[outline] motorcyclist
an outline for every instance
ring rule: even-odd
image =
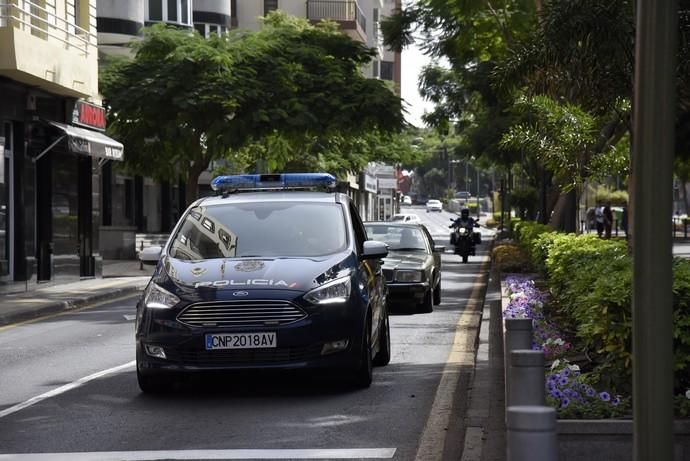
[[[461,211],[460,216],[448,227],[453,228],[458,228],[463,227],[467,228],[469,232],[472,232],[472,254],[474,254],[475,245],[481,242],[481,234],[478,232],[473,232],[475,227],[479,227],[479,225],[470,215],[469,208],[463,208]],[[451,244],[455,244],[457,243],[454,235],[451,235]]]
[[[466,227],[472,230],[475,226],[475,221],[471,216],[470,218],[470,213],[468,208],[463,208],[459,217],[449,226],[450,228],[461,227]]]

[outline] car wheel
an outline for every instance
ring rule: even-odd
[[[433,296],[433,304],[438,306],[441,302],[441,283],[440,279],[437,285],[434,289]]]
[[[420,305],[418,309],[418,312],[423,313],[429,313],[433,312],[433,306],[432,291],[430,288],[425,295],[423,301]]]
[[[384,320],[378,337],[379,347],[378,353],[376,355],[373,360],[373,364],[377,366],[386,366],[390,361],[391,356],[390,339],[390,327],[387,309],[384,313]]]
[[[360,363],[354,374],[353,381],[353,385],[358,388],[366,388],[370,387],[373,377],[373,364],[371,352],[371,320],[369,317],[362,340],[362,348],[361,352]]]

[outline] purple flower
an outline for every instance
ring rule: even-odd
[[[567,385],[569,381],[567,377],[566,376],[562,376],[558,381],[561,386],[563,386]]]
[[[620,404],[620,400],[619,396],[616,396],[611,402],[612,405],[614,406],[618,406]]]
[[[569,405],[570,401],[568,398],[569,397],[563,397],[561,400],[561,408],[565,408]]]
[[[605,392],[601,392],[599,395],[600,399],[603,401],[607,402],[611,400],[611,397],[609,393]]]
[[[594,389],[590,386],[587,386],[585,392],[588,397],[594,397],[596,393]]]

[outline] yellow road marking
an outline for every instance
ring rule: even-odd
[[[460,377],[460,368],[465,367],[474,367],[475,357],[474,337],[468,337],[468,331],[470,326],[479,324],[476,318],[481,315],[479,298],[488,274],[487,270],[490,260],[487,256],[482,262],[480,273],[475,282],[469,299],[456,325],[455,337],[436,392],[429,416],[422,434],[416,456],[414,461],[437,461],[443,458],[446,435],[453,409],[453,396]]]

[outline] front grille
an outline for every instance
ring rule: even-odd
[[[303,347],[282,347],[267,349],[249,349],[227,350],[195,351],[180,351],[180,358],[183,364],[201,366],[249,364],[275,364],[297,362],[305,361],[321,357],[322,345],[312,345]]]
[[[287,301],[279,300],[245,300],[239,301],[205,302],[192,304],[182,311],[177,317],[178,321],[190,326],[199,327],[241,327],[285,325],[305,318],[307,314],[297,306]]]
[[[394,270],[392,269],[383,269],[383,273],[384,277],[387,282],[392,282],[394,278]]]

